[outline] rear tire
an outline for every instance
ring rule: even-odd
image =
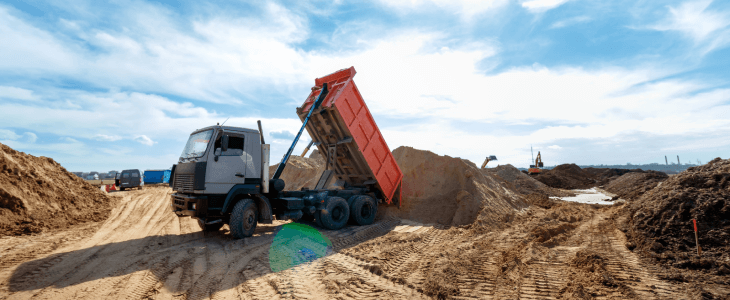
[[[124,191],[126,189],[124,187],[120,187],[119,189],[120,191]]]
[[[252,236],[256,228],[258,217],[258,210],[256,205],[252,199],[242,199],[234,206],[229,224],[231,234],[234,238],[239,239]]]
[[[331,197],[327,199],[326,204],[325,210],[319,212],[320,217],[320,221],[323,226],[328,229],[335,230],[343,228],[346,224],[349,218],[350,214],[349,207],[346,200],[340,197]]]
[[[350,209],[350,217],[354,222],[356,224],[361,225],[369,225],[373,223],[377,212],[377,202],[371,197],[363,195],[355,197],[352,202]]]

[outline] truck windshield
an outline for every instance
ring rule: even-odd
[[[181,158],[195,158],[199,157],[203,155],[206,149],[213,132],[212,128],[211,130],[201,132],[197,133],[191,135],[181,155]]]

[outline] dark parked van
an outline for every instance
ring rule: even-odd
[[[143,185],[142,177],[140,171],[136,169],[131,169],[129,170],[123,170],[122,172],[118,173],[115,179],[115,184],[120,187],[118,188],[122,191],[129,188],[133,188],[138,187],[141,189]]]

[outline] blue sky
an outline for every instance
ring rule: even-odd
[[[694,162],[730,155],[730,1],[595,1],[591,0],[397,1],[249,1],[113,1],[101,4],[97,1],[0,1],[0,142],[32,155],[52,157],[71,171],[104,171],[131,168],[148,169],[167,168],[176,162],[190,131],[229,119],[226,125],[256,128],[256,120],[262,120],[267,141],[272,144],[272,161],[279,161],[301,124],[294,109],[303,102],[316,78],[353,65],[358,72],[355,80],[391,149],[404,145],[471,160],[479,165],[486,155],[497,155],[498,163],[526,167],[530,162],[530,146],[541,152],[545,163],[612,164],[664,162],[664,155]],[[300,152],[310,139],[305,135],[295,153]]]

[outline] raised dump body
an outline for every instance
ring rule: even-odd
[[[352,67],[316,79],[311,93],[301,107],[297,108],[297,113],[303,121],[320,93],[324,83],[327,83],[329,92],[319,108],[313,114],[306,128],[319,150],[327,160],[327,168],[333,172],[325,171],[318,185],[321,189],[331,176],[352,186],[370,186],[381,193],[384,200],[389,204],[395,201],[400,204],[400,188],[403,175],[361,95],[353,79],[357,71]]]

